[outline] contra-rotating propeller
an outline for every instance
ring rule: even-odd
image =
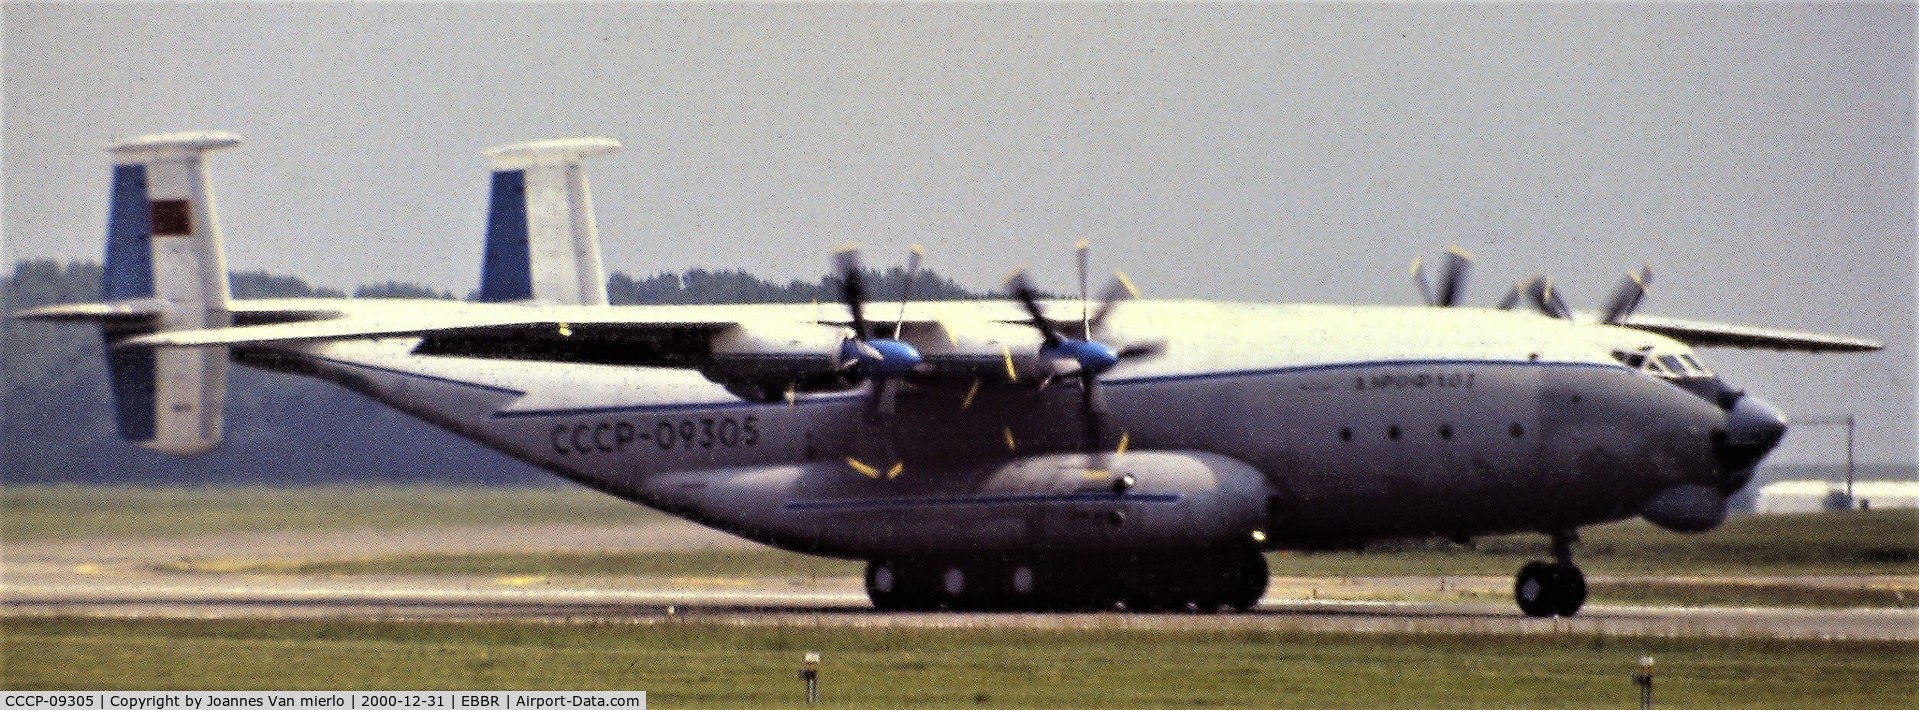
[[[1411,274],[1426,304],[1439,307],[1454,307],[1460,304],[1474,259],[1471,254],[1455,245],[1447,247],[1447,261],[1436,290],[1428,279],[1422,257],[1416,257],[1412,263]],[[1536,276],[1527,280],[1516,283],[1498,304],[1499,309],[1508,310],[1525,301],[1542,313],[1551,317],[1572,320],[1575,314],[1549,278]],[[1650,266],[1645,266],[1635,272],[1629,272],[1626,279],[1611,294],[1603,311],[1604,323],[1622,326],[1649,293],[1652,277]]]
[[[1623,326],[1651,290],[1652,274],[1649,266],[1643,266],[1637,272],[1630,272],[1609,297],[1602,312],[1604,324]],[[1536,276],[1531,279],[1516,285],[1513,292],[1509,293],[1501,308],[1509,308],[1517,304],[1521,294],[1541,313],[1556,318],[1573,320],[1574,313],[1548,278]]]
[[[892,327],[892,337],[876,337],[865,316],[864,305],[866,295],[863,272],[860,267],[857,246],[847,245],[836,250],[834,255],[841,282],[841,296],[851,315],[854,336],[841,344],[840,369],[873,381],[873,390],[868,407],[869,419],[882,420],[891,417],[901,377],[927,370],[920,352],[912,345],[899,339],[912,284],[923,258],[923,249],[917,244],[912,248],[903,291],[899,319]]]
[[[1042,341],[1036,357],[1042,369],[1040,385],[1042,389],[1056,377],[1077,375],[1081,386],[1080,416],[1085,450],[1101,457],[1093,468],[1104,470],[1103,423],[1105,404],[1098,388],[1098,378],[1124,360],[1157,355],[1164,348],[1162,343],[1138,343],[1117,348],[1096,339],[1106,320],[1120,301],[1137,296],[1137,291],[1123,273],[1118,273],[1103,293],[1097,309],[1092,308],[1088,295],[1089,245],[1083,240],[1076,245],[1082,311],[1078,338],[1070,337],[1056,328],[1053,321],[1047,318],[1038,299],[1038,293],[1024,270],[1015,271],[1006,282],[1009,290],[1030,316],[1029,324],[1040,332]],[[1006,356],[1008,373],[1015,372],[1009,351]],[[1120,447],[1123,452],[1126,436],[1122,434]]]

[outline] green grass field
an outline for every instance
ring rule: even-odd
[[[435,486],[328,486],[301,488],[220,488],[84,486],[0,486],[0,538],[17,541],[91,537],[157,537],[266,531],[441,526],[498,523],[567,522],[609,524],[664,519],[661,513],[580,487],[498,488]]]
[[[1857,574],[1919,574],[1919,510],[1882,510],[1867,512],[1829,512],[1805,514],[1733,516],[1713,532],[1691,535],[1675,534],[1638,519],[1583,529],[1581,542],[1575,549],[1580,566],[1592,575],[1742,574],[1747,575]],[[1471,550],[1440,541],[1385,542],[1361,552],[1279,553],[1270,560],[1275,575],[1439,575],[1510,574],[1529,559],[1550,558],[1550,546],[1543,534],[1483,538]]]
[[[1655,656],[1661,707],[1908,707],[1919,694],[1919,643],[1475,635],[1326,634],[1254,631],[1046,631],[745,627],[694,623],[578,625],[479,623],[42,620],[9,619],[1,623],[7,689],[645,689],[654,707],[760,707],[798,703],[800,687],[794,675],[804,650],[823,653],[822,688],[832,706],[1171,707],[1631,706],[1637,697],[1628,677],[1639,655]]]
[[[1631,707],[1638,697],[1628,678],[1638,655],[1658,658],[1660,707],[1913,707],[1919,692],[1919,643],[1481,634],[1354,634],[1266,631],[875,629],[798,625],[747,627],[695,622],[575,624],[6,618],[0,621],[0,685],[8,689],[321,689],[642,689],[654,707],[757,707],[799,704],[798,661],[806,649],[824,652],[823,685],[828,704],[841,707],[999,706],[1004,707]],[[657,522],[663,516],[589,491],[574,489],[353,488],[271,489],[7,488],[0,490],[0,531],[8,541],[118,536],[150,537],[278,530],[429,527],[497,522]],[[1591,574],[1915,574],[1919,561],[1919,516],[1908,510],[1865,514],[1742,517],[1705,536],[1679,536],[1635,522],[1587,530],[1580,558]],[[429,555],[362,560],[254,560],[255,571],[325,574],[414,573],[701,576],[852,576],[859,565],[770,549],[639,553]],[[1522,561],[1545,553],[1537,535],[1487,539],[1471,550],[1435,543],[1406,543],[1363,553],[1274,554],[1276,575],[1509,575]],[[1756,582],[1724,589],[1668,584],[1595,586],[1594,601],[1912,606],[1870,590],[1834,590],[1816,599]]]

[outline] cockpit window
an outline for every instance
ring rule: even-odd
[[[1631,352],[1630,351],[1614,351],[1612,354],[1614,358],[1626,366],[1637,369],[1643,366],[1646,358],[1644,352]]]
[[[1655,354],[1649,347],[1633,351],[1619,350],[1612,353],[1613,357],[1622,364],[1665,379],[1682,379],[1709,378],[1714,375],[1692,355],[1684,353],[1676,354]]]
[[[1642,369],[1649,373],[1659,377],[1670,378],[1678,376],[1678,373],[1671,371],[1662,363],[1661,358],[1644,358]]]
[[[1676,375],[1687,376],[1692,374],[1689,370],[1688,366],[1677,356],[1673,355],[1663,355],[1658,357],[1658,361],[1669,371]]]
[[[1708,377],[1712,376],[1712,372],[1703,365],[1692,354],[1683,354],[1679,357],[1693,369],[1695,375],[1703,377]]]

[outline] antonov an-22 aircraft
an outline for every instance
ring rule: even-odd
[[[1426,308],[1128,300],[1124,278],[1089,306],[1085,249],[1080,250],[1080,299],[1041,299],[1023,274],[1010,279],[1007,301],[907,303],[877,319],[852,251],[839,254],[844,305],[609,306],[583,161],[620,147],[612,139],[570,138],[495,148],[479,302],[231,298],[205,153],[239,143],[230,133],[150,135],[115,145],[102,302],[34,308],[20,317],[95,322],[103,331],[121,434],[142,446],[184,456],[218,445],[228,361],[331,381],[577,483],[789,551],[866,560],[866,590],[878,609],[1249,609],[1268,581],[1262,550],[1353,547],[1370,540],[1537,532],[1550,536],[1555,558],[1526,564],[1515,580],[1516,603],[1529,616],[1575,615],[1587,593],[1572,553],[1579,528],[1639,516],[1680,533],[1710,530],[1788,426],[1781,411],[1716,376],[1693,350],[1695,345],[1810,351],[1873,351],[1871,340],[1635,316],[1651,272],[1634,272],[1599,314],[1575,314],[1542,278],[1517,287],[1500,309],[1459,307],[1469,257],[1454,249],[1435,286],[1415,264]]]

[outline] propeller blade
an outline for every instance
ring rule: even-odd
[[[1101,332],[1104,322],[1119,302],[1140,297],[1140,292],[1123,272],[1116,271],[1113,279],[1102,294],[1100,305],[1088,321],[1089,340],[1092,334]]]
[[[888,377],[876,379],[868,408],[869,420],[882,423],[890,421],[895,411],[895,405],[900,381],[896,378]]]
[[[858,459],[850,456],[845,459],[849,467],[863,476],[873,479],[878,479],[882,474],[877,468]]]
[[[1526,286],[1526,282],[1515,282],[1514,286],[1500,302],[1498,308],[1502,310],[1510,310],[1519,304],[1523,297]]]
[[[851,244],[840,247],[834,254],[837,269],[841,275],[842,300],[847,306],[851,314],[856,339],[863,340],[872,335],[867,329],[863,311],[863,304],[865,297],[864,285],[859,264],[857,247]]]
[[[1062,341],[1061,336],[1054,331],[1045,317],[1037,299],[1037,294],[1023,268],[1014,272],[1007,280],[1008,288],[1029,314],[1033,326],[1040,331],[1047,347],[1057,347]]]
[[[1610,297],[1606,310],[1605,322],[1614,325],[1621,325],[1634,312],[1649,292],[1652,276],[1649,266],[1644,266],[1637,272],[1629,272],[1626,278]]]
[[[1412,263],[1410,270],[1410,276],[1414,279],[1424,303],[1429,306],[1439,305],[1424,269],[1423,256],[1416,256]]]
[[[1443,307],[1455,307],[1460,301],[1473,261],[1472,255],[1455,245],[1447,248],[1448,261],[1438,289],[1436,305]]]
[[[1083,371],[1080,376],[1081,392],[1081,413],[1084,442],[1084,450],[1090,453],[1103,452],[1103,422],[1105,410],[1105,404],[1098,388],[1096,375]]]
[[[918,244],[913,244],[910,250],[909,260],[902,291],[899,316],[894,328],[892,338],[900,339],[904,320],[906,316],[906,309],[911,296],[912,288],[916,275],[921,267],[924,255],[924,248]]]
[[[1570,319],[1572,315],[1570,309],[1552,286],[1550,280],[1543,277],[1535,277],[1527,288],[1526,293],[1535,307],[1543,313],[1555,318]]]
[[[1089,271],[1090,246],[1088,240],[1082,239],[1076,243],[1076,252],[1077,270],[1080,300],[1082,311],[1082,339],[1091,339],[1092,335],[1089,302],[1089,289],[1088,285]]]

